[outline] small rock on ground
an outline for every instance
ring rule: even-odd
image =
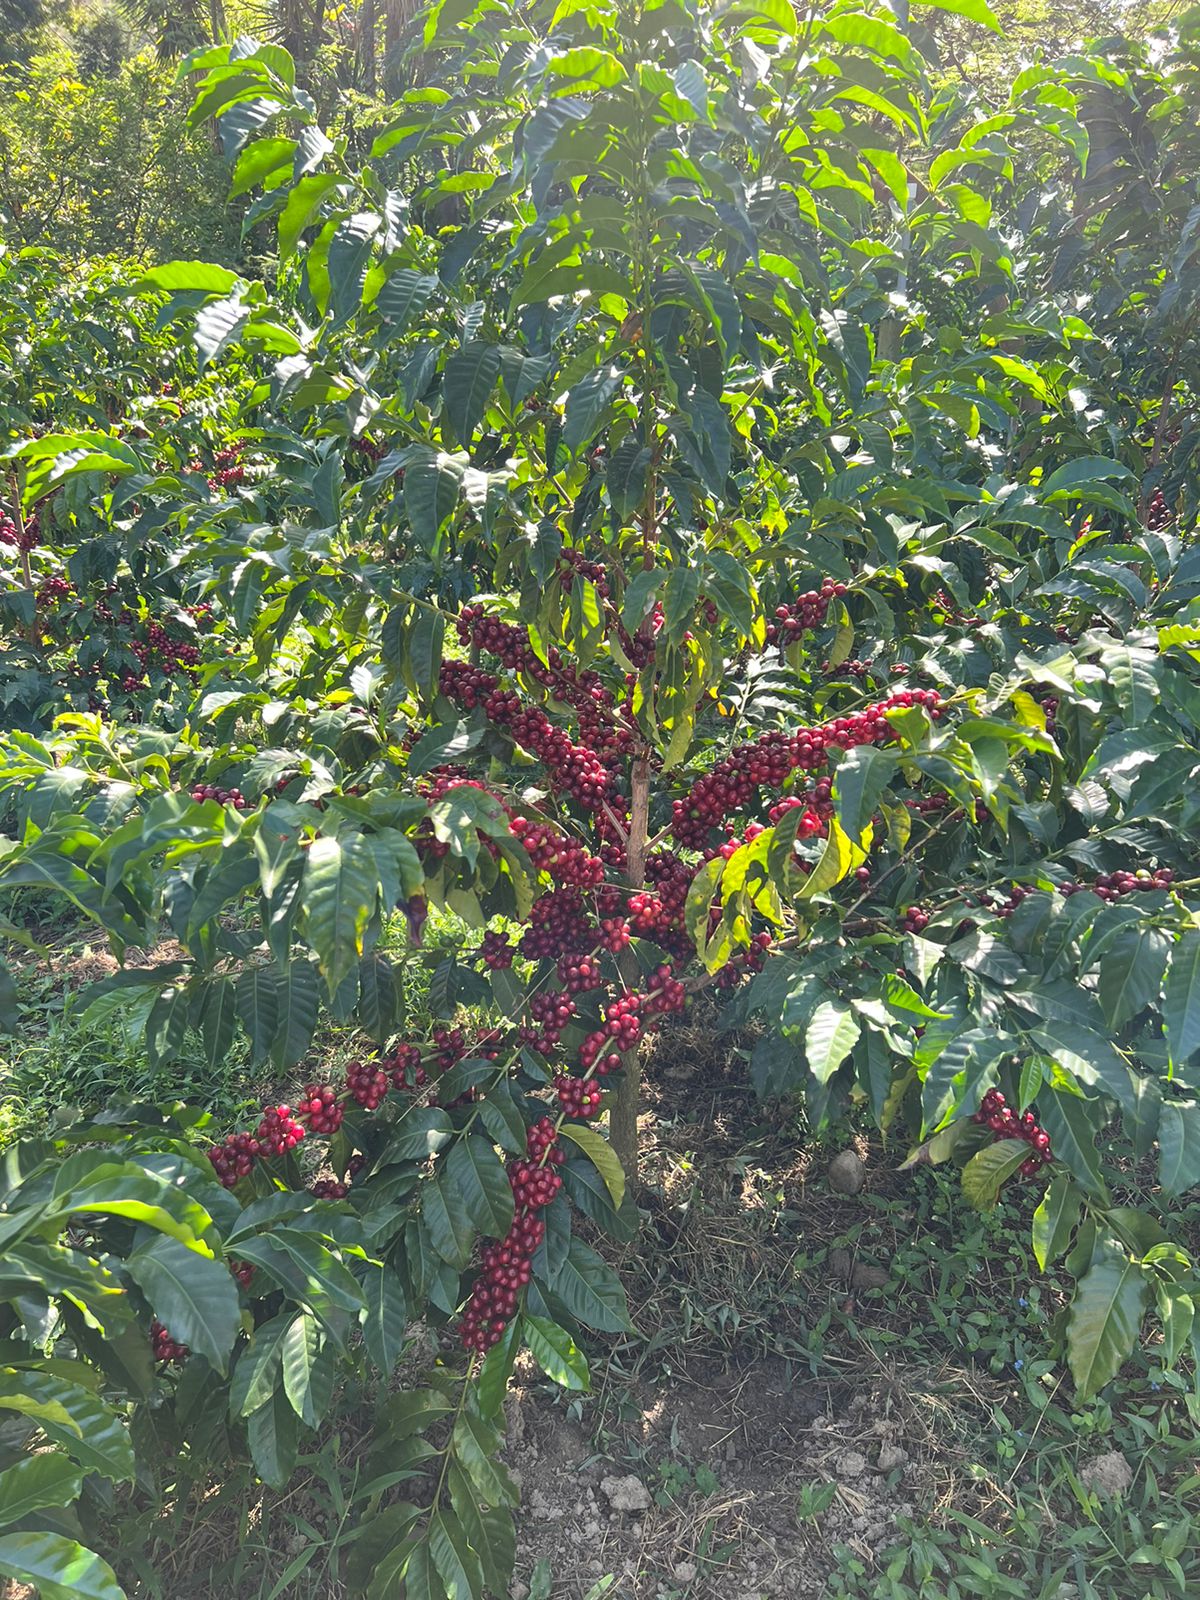
[[[834,1465],[838,1476],[843,1479],[860,1477],[866,1471],[867,1463],[865,1456],[856,1450],[848,1449],[839,1453],[835,1460]]]
[[[885,1443],[880,1446],[878,1468],[880,1472],[887,1473],[905,1464],[908,1458],[907,1453],[901,1446]]]
[[[1098,1495],[1108,1497],[1124,1494],[1132,1486],[1133,1472],[1125,1456],[1120,1451],[1113,1451],[1096,1457],[1084,1465],[1080,1473],[1080,1480],[1089,1491]]]
[[[886,1268],[865,1264],[857,1264],[853,1269],[850,1281],[853,1288],[859,1291],[883,1287],[889,1282],[890,1274]]]
[[[600,1486],[601,1492],[609,1502],[613,1512],[638,1512],[648,1510],[652,1503],[650,1493],[644,1484],[632,1474],[624,1477],[609,1476],[602,1479]]]
[[[866,1175],[866,1167],[860,1157],[852,1150],[845,1150],[833,1159],[828,1168],[828,1179],[830,1186],[835,1192],[847,1195],[858,1194],[864,1186]]]

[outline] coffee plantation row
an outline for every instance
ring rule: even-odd
[[[122,1018],[163,1070],[197,1044],[214,1071],[238,1048],[276,1093],[238,1126],[191,1106],[110,1103],[3,1153],[1,1407],[24,1418],[24,1441],[0,1454],[0,1571],[51,1596],[121,1596],[102,1549],[114,1491],[246,1449],[264,1482],[285,1486],[347,1372],[392,1374],[419,1322],[441,1339],[438,1366],[381,1401],[344,1581],[359,1593],[456,1600],[508,1593],[517,1487],[499,1457],[506,1387],[520,1351],[568,1390],[587,1388],[586,1340],[633,1330],[606,1243],[635,1237],[640,1079],[648,1040],[713,1001],[763,1100],[801,1103],[812,1131],[869,1116],[899,1161],[960,1165],[964,1206],[1027,1192],[1036,1267],[1065,1288],[1046,1340],[1084,1400],[1112,1381],[1139,1339],[1160,1340],[1165,1364],[1196,1360],[1196,1267],[1172,1215],[1200,1178],[1200,757],[1200,560],[1196,524],[1197,24],[1023,69],[988,106],[939,73],[926,24],[856,0],[800,11],[785,0],[441,4],[416,21],[420,74],[365,158],[326,134],[285,50],[247,38],[187,58],[193,126],[216,128],[246,230],[276,241],[271,282],[198,260],[80,270],[37,250],[0,255],[1,866],[11,1023],[47,904],[101,933],[122,965],[88,993],[89,1016]],[[1130,1207],[1112,1149],[1116,1125],[1152,1176],[1153,1207]],[[356,1059],[334,1080],[319,1067],[329,1029],[353,1030]],[[984,0],[945,0],[959,19],[987,24]],[[466,932],[430,958],[428,923]]]

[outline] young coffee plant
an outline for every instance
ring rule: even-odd
[[[208,609],[212,636],[175,677],[168,718],[94,707],[4,741],[0,780],[14,823],[0,859],[0,887],[55,887],[125,951],[153,952],[99,985],[92,1006],[142,1020],[152,1059],[168,1064],[194,1032],[215,1064],[239,1034],[291,1089],[207,1140],[205,1187],[262,1224],[251,1239],[209,1208],[226,1247],[316,1320],[299,1335],[291,1311],[242,1322],[229,1396],[261,1476],[281,1482],[347,1357],[319,1307],[359,1317],[372,1360],[394,1364],[408,1320],[424,1319],[458,1348],[453,1370],[381,1409],[378,1486],[351,1577],[373,1595],[505,1592],[514,1484],[495,1459],[506,1379],[521,1347],[568,1388],[588,1382],[577,1340],[630,1330],[621,1283],[595,1244],[634,1235],[639,1077],[647,1040],[705,991],[755,1037],[749,1075],[763,1097],[802,1096],[810,1127],[862,1106],[919,1161],[958,1160],[971,1204],[1023,1187],[1041,1269],[1064,1261],[1076,1293],[1054,1336],[1084,1397],[1114,1377],[1154,1305],[1170,1361],[1192,1349],[1195,1269],[1171,1227],[1170,1198],[1200,1181],[1200,966],[1194,800],[1200,581],[1170,416],[1190,392],[1182,344],[1167,371],[1111,369],[1076,299],[1055,302],[1057,234],[1041,197],[1082,183],[1099,68],[1023,72],[993,120],[971,121],[888,10],[836,3],[817,16],[763,0],[710,10],[607,2],[594,7],[430,9],[421,21],[428,80],[404,100],[361,171],[322,132],[285,51],[247,39],[194,56],[196,125],[214,117],[255,226],[275,226],[281,267],[275,290],[202,262],[168,263],[130,284],[164,327],[192,329],[197,378],[232,396],[220,435],[165,423],[134,439],[80,427],[13,443],[13,524],[54,496],[64,545],[91,516],[132,555],[148,535],[165,549],[177,604]],[[473,930],[432,972],[427,1015],[401,1014],[431,910]],[[1104,1151],[1117,1118],[1158,1179],[1154,1207],[1134,1208]],[[361,1294],[313,1291],[288,1235],[312,1228]],[[303,1065],[331,1023],[356,1033],[356,1057],[336,1080]],[[154,1300],[156,1347],[172,1369],[195,1329]],[[138,608],[174,648],[165,612]]]

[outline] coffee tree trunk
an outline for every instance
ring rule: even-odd
[[[622,1165],[629,1183],[636,1187],[638,1144],[637,1118],[640,1104],[641,1068],[639,1049],[635,1047],[623,1055],[623,1066],[610,1110],[610,1141]],[[650,774],[648,757],[642,756],[634,763],[631,786],[631,815],[627,854],[629,883],[633,889],[640,889],[645,883],[645,869],[649,840],[649,816]],[[636,990],[641,979],[636,958],[628,947],[618,959],[622,979],[627,989]]]

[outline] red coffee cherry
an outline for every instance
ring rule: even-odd
[[[296,1110],[296,1117],[307,1120],[311,1133],[328,1135],[334,1133],[341,1126],[344,1115],[343,1107],[338,1103],[336,1090],[330,1085],[309,1084],[305,1088]]]
[[[397,1047],[382,1065],[390,1072],[392,1083],[398,1090],[411,1090],[423,1087],[427,1081],[427,1076],[422,1063],[422,1052],[418,1046],[411,1044],[404,1044]]]
[[[1005,1098],[1000,1090],[993,1088],[986,1092],[971,1120],[980,1125],[985,1126],[999,1139],[1021,1139],[1031,1146],[1031,1155],[1018,1166],[1018,1173],[1024,1177],[1034,1176],[1042,1166],[1053,1159],[1050,1138],[1040,1127],[1033,1112],[1029,1109],[1019,1115],[1005,1103]]]
[[[376,1110],[386,1097],[390,1085],[389,1074],[370,1063],[352,1062],[346,1068],[346,1086],[353,1099],[361,1106],[370,1111]]]
[[[150,1335],[154,1359],[161,1364],[183,1363],[191,1353],[187,1346],[174,1340],[162,1323],[155,1319],[150,1323]]]
[[[263,1152],[258,1138],[247,1132],[227,1134],[223,1141],[209,1149],[208,1156],[222,1185],[232,1189],[241,1178],[249,1174],[260,1155],[268,1152]]]
[[[602,1093],[599,1084],[592,1080],[561,1075],[554,1080],[554,1085],[563,1113],[572,1118],[585,1119],[595,1115],[601,1103]]]
[[[265,1156],[278,1156],[293,1150],[305,1137],[305,1130],[302,1124],[295,1120],[288,1105],[265,1108],[257,1132],[257,1137],[261,1154]]]

